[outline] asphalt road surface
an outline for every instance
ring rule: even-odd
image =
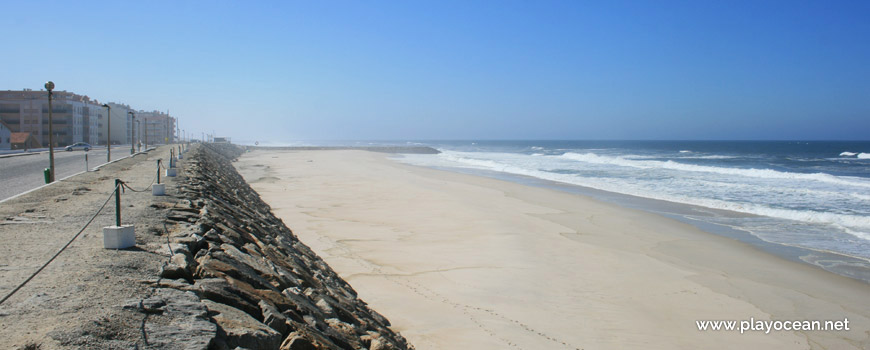
[[[43,170],[49,167],[49,151],[32,154],[0,158],[0,200],[5,199],[38,187],[45,184]],[[56,174],[55,181],[96,167],[107,162],[105,147],[98,147],[87,152],[81,151],[66,151],[62,148],[56,149],[54,153]],[[130,155],[130,146],[112,146],[111,160],[116,160]],[[88,159],[87,168],[85,162],[85,153]]]

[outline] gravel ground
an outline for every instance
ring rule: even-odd
[[[147,297],[152,290],[143,282],[157,275],[162,262],[168,259],[164,226],[165,211],[176,202],[174,183],[180,178],[165,178],[167,196],[154,198],[149,191],[138,193],[128,190],[122,194],[122,220],[124,224],[135,224],[137,246],[127,250],[107,250],[102,248],[102,227],[114,225],[114,199],[110,200],[107,206],[72,244],[28,284],[0,306],[0,349],[22,349],[28,345],[39,345],[43,349],[117,349],[145,348],[140,327],[144,323],[142,314],[122,309],[122,304]],[[75,235],[111,195],[115,178],[120,178],[136,189],[146,189],[156,176],[156,159],[168,160],[170,147],[164,146],[155,150],[105,166],[98,171],[81,174],[0,204],[0,298],[5,296],[35,271]]]

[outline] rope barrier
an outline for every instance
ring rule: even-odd
[[[14,289],[1,300],[0,301],[0,306],[28,283],[48,266],[53,261],[72,244],[74,240],[78,238],[81,234],[93,221],[105,207],[119,189],[117,185],[100,208],[76,234],[59,250],[46,262],[23,282]]]
[[[1,305],[14,295],[40,273],[75,241],[93,221],[102,211],[112,198],[118,191],[122,191],[126,188],[134,192],[144,192],[150,189],[156,181],[157,177],[155,176],[151,183],[143,190],[137,190],[131,187],[125,182],[121,181],[120,185],[116,185],[114,189],[109,195],[105,202],[101,206],[80,230],[61,248],[46,262],[25,280],[0,300],[0,305]],[[167,243],[170,253],[170,258],[173,253],[167,234]],[[168,233],[165,222],[164,223],[164,230]]]
[[[128,185],[126,182],[122,181],[122,184],[125,188],[138,193],[145,192],[151,189],[152,185],[156,182],[157,176],[155,176],[152,180],[152,182],[142,190],[137,190]]]

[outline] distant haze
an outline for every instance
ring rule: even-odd
[[[53,80],[58,88],[105,101],[125,103],[137,109],[169,111],[196,139],[204,132],[241,139],[279,142],[300,139],[740,139],[869,140],[870,131],[870,1],[410,1],[370,2],[360,1],[200,2],[196,1],[42,2],[16,1],[3,4],[3,53],[0,57],[0,90],[39,89],[46,80]]]

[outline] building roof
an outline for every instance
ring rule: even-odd
[[[15,133],[11,133],[11,136],[10,143],[24,143],[31,137],[31,133],[29,132],[13,132]]]
[[[10,130],[11,132],[11,129],[6,123],[1,120],[0,121],[0,125],[2,125],[6,130]]]

